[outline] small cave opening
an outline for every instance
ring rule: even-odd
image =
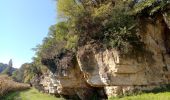
[[[77,96],[80,98],[76,100],[108,100],[107,94],[106,93],[104,87],[91,87],[91,86],[88,88],[80,88],[76,90],[75,90],[77,94]]]
[[[108,100],[107,94],[106,93],[104,87],[93,87],[94,91],[93,90],[94,96],[92,97],[96,100]]]

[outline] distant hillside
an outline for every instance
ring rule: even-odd
[[[10,59],[9,64],[0,63],[0,72],[1,74],[5,74],[12,75],[13,72],[17,70],[17,69],[12,67],[12,59],[11,61]]]
[[[6,64],[0,63],[0,73],[8,67],[8,65]]]

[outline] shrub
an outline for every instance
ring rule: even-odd
[[[20,83],[14,82],[11,78],[6,75],[1,75],[0,78],[0,97],[12,91],[15,91],[27,89],[29,88],[29,85],[27,84]]]

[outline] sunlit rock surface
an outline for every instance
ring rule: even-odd
[[[144,42],[144,50],[141,54],[137,54],[136,52],[126,55],[115,49],[107,49],[103,47],[100,43],[93,41],[88,42],[86,45],[80,46],[79,45],[78,50],[75,56],[72,52],[68,51],[60,57],[50,60],[50,65],[47,58],[45,61],[45,65],[49,67],[55,67],[56,70],[49,73],[43,76],[43,78],[39,79],[39,83],[45,92],[62,96],[69,99],[73,99],[75,98],[83,100],[89,100],[96,97],[98,98],[97,100],[103,99],[101,100],[107,99],[107,97],[121,95],[129,93],[133,93],[134,91],[147,90],[151,90],[166,84],[170,84],[170,23],[170,18],[168,14],[166,14],[170,12],[167,12],[163,14],[156,14],[154,18],[148,17],[143,17],[139,18],[140,27],[140,31],[137,33],[141,36],[141,41]],[[51,60],[54,63],[51,66]]]

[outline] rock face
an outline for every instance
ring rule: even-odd
[[[128,55],[122,53],[115,49],[105,49],[101,44],[94,41],[93,42],[89,42],[85,45],[79,47],[76,55],[68,51],[64,54],[54,58],[53,60],[46,59],[43,63],[49,67],[55,67],[55,71],[52,71],[43,78],[42,78],[40,83],[43,87],[45,91],[53,94],[60,95],[66,98],[71,99],[91,100],[93,98],[97,98],[97,100],[103,99],[107,99],[107,97],[112,96],[122,95],[124,94],[131,93],[137,90],[151,90],[165,84],[170,84],[170,40],[169,17],[166,15],[157,14],[154,18],[148,17],[143,18],[143,17],[139,18],[140,20],[140,30],[138,34],[141,36],[141,40],[145,45],[143,53],[139,54],[135,53],[135,52]],[[51,61],[53,65],[51,66]]]
[[[141,25],[141,30],[139,34],[140,34],[141,38],[145,45],[145,49],[148,51],[143,51],[144,53],[139,55],[135,53],[133,53],[127,56],[114,49],[109,50],[107,49],[102,49],[101,47],[95,48],[98,44],[92,43],[91,43],[79,48],[77,56],[78,63],[80,68],[82,72],[86,78],[86,82],[93,87],[104,87],[105,90],[107,95],[110,96],[124,94],[127,92],[130,92],[136,90],[151,90],[163,84],[168,84],[170,80],[169,81],[170,73],[170,51],[169,53],[170,47],[170,34],[169,36],[170,31],[162,15],[156,15],[155,19],[154,20],[150,18],[141,18],[142,20],[140,21]]]
[[[80,69],[80,68],[77,62],[76,58],[72,53],[68,51],[68,52],[57,58],[59,59],[54,61],[57,67],[56,71],[54,73],[50,72],[50,74],[43,78],[40,83],[44,88],[44,90],[50,93],[57,95],[63,96],[64,98],[71,99],[80,99],[85,100],[89,99],[89,100],[95,96],[98,95],[98,97],[106,97],[104,93],[103,89],[98,88],[94,88],[88,84],[87,83],[84,77],[84,75]],[[48,67],[48,61],[45,61],[45,63]]]

